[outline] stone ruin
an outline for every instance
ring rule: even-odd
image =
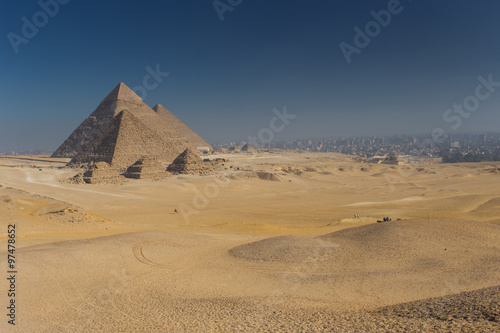
[[[129,167],[127,169],[124,175],[126,178],[139,179],[159,179],[167,177],[171,174],[165,170],[167,168],[155,159],[144,156],[142,157]]]
[[[76,184],[107,184],[118,183],[122,181],[123,179],[118,170],[111,167],[108,163],[104,162],[98,162],[90,165],[87,170],[74,176],[65,182]]]

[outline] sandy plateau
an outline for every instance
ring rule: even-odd
[[[362,332],[500,332],[500,163],[448,164],[426,163],[404,166],[364,163],[344,155],[324,153],[260,152],[208,156],[229,159],[212,175],[174,175],[156,180],[128,179],[112,184],[71,184],[64,181],[81,171],[62,167],[70,160],[35,156],[0,158],[1,271],[0,288],[2,315],[1,332]],[[7,227],[16,224],[17,315],[15,328],[7,324],[6,315],[8,282],[4,277],[7,265]],[[393,221],[376,223],[388,215]]]

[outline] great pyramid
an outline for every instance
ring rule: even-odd
[[[137,118],[147,127],[157,133],[162,140],[174,151],[178,154],[187,148],[196,149],[187,139],[182,137],[165,119],[161,117],[146,104],[142,100],[142,99],[123,83],[119,83],[102,101],[97,108],[88,118],[84,120],[68,138],[53,154],[52,157],[74,157],[81,151],[84,146],[98,135],[111,121],[115,117],[124,109]]]
[[[139,158],[146,156],[156,159],[167,164],[177,156],[177,151],[170,145],[159,134],[148,127],[140,120],[127,110],[123,110],[115,117],[108,124],[101,133],[100,133],[84,146],[80,152],[68,163],[68,166],[77,166],[83,164],[89,164],[93,162],[106,162],[116,169],[124,169],[136,162]]]
[[[209,162],[205,162],[197,155],[189,149],[187,149],[182,153],[168,166],[167,171],[171,172],[175,174],[198,174],[203,175],[212,173],[214,170],[212,164]]]
[[[200,150],[213,150],[212,146],[210,145],[204,140],[196,133],[184,123],[168,110],[160,104],[158,104],[153,107],[154,111],[168,122],[178,133],[189,141],[193,145]]]

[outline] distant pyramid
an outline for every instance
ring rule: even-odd
[[[208,174],[213,172],[213,167],[209,162],[205,162],[195,153],[191,149],[187,149],[182,153],[168,166],[167,171],[171,172],[175,174]]]
[[[184,123],[168,110],[160,104],[158,104],[153,107],[153,110],[170,124],[179,134],[185,138],[194,146],[200,150],[213,150],[212,146],[210,145],[204,140],[196,133]]]
[[[152,130],[144,124],[128,110],[124,110],[111,120],[104,130],[87,143],[82,149],[67,165],[72,166],[94,162],[106,162],[116,169],[124,169],[136,162],[139,158],[146,156],[156,159],[167,164],[177,156],[177,151],[170,145],[156,132]]]
[[[141,122],[159,135],[172,150],[179,153],[188,148],[194,149],[195,147],[184,138],[165,120],[161,117],[146,104],[142,100],[142,99],[123,83],[119,83],[102,101],[95,111],[77,127],[77,128],[59,148],[53,153],[52,157],[74,157],[81,151],[83,146],[96,137],[111,121],[116,116],[125,108],[131,114],[138,118]]]
[[[247,143],[247,144],[244,145],[241,149],[241,151],[246,152],[255,152],[257,151],[254,147]]]

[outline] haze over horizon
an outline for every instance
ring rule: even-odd
[[[498,132],[500,96],[500,47],[497,35],[500,25],[497,16],[500,3],[490,0],[477,5],[469,1],[444,1],[432,4],[415,1],[362,1],[356,3],[235,1],[221,1],[229,10],[217,12],[212,1],[168,1],[87,3],[76,1],[60,1],[47,19],[29,39],[23,35],[23,26],[43,17],[38,14],[51,0],[18,2],[9,0],[0,3],[4,15],[0,28],[4,36],[0,64],[4,65],[0,82],[0,151],[36,149],[55,150],[120,81],[132,88],[144,86],[144,79],[152,71],[166,73],[148,81],[152,89],[144,89],[144,101],[149,105],[162,104],[209,142],[236,141],[255,135],[263,128],[268,127],[275,108],[297,116],[276,138],[305,138],[360,135],[429,134],[437,127],[449,133],[468,132]],[[370,37],[370,41],[346,58],[340,46],[345,43],[355,47],[355,26],[364,31],[366,24],[376,20],[372,12],[393,11],[390,20]],[[442,118],[455,104],[474,103],[474,95],[478,103],[473,112],[464,111],[447,113],[448,122]],[[12,33],[25,39],[24,43],[12,44]]]

